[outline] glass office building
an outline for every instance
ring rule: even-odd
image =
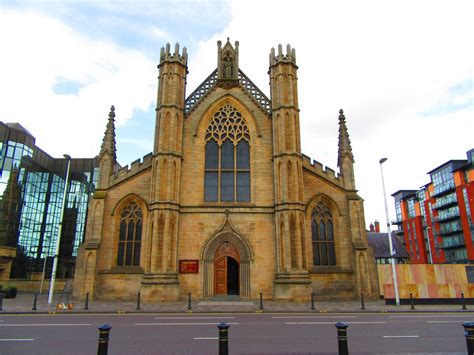
[[[79,245],[83,242],[89,198],[93,192],[97,178],[98,166],[97,158],[79,159],[71,159],[64,214],[60,215],[63,200],[67,167],[67,160],[63,158],[53,158],[36,146],[34,136],[18,123],[0,123],[0,245],[16,247],[16,256],[12,264],[10,278],[30,278],[33,272],[41,272],[45,266],[47,276],[50,272],[60,224],[63,220],[60,244],[57,277],[70,278],[74,273],[75,259]]]

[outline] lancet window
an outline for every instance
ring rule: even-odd
[[[313,265],[319,266],[330,265],[336,265],[335,249],[335,245],[333,229],[333,220],[331,212],[323,202],[319,202],[313,211],[311,225],[312,235]]]
[[[241,114],[231,105],[227,104],[215,113],[206,132],[205,161],[205,201],[238,202],[250,202],[250,137],[248,128],[244,119]]]
[[[120,220],[119,235],[117,261],[117,265],[122,266],[140,266],[140,258],[142,234],[143,218],[143,214],[139,206],[134,202],[132,202],[123,209]]]

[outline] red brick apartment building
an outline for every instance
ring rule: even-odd
[[[467,151],[467,160],[451,160],[428,172],[431,182],[417,190],[400,190],[391,195],[395,198],[396,219],[392,223],[398,226],[397,234],[403,241],[409,254],[411,263],[474,263],[474,149]]]

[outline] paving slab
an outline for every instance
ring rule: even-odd
[[[412,310],[410,305],[386,305],[384,300],[371,300],[365,301],[365,310],[361,310],[361,304],[359,300],[341,301],[319,301],[316,297],[313,311],[310,302],[291,302],[267,300],[263,300],[263,310],[260,309],[260,300],[238,300],[234,297],[227,301],[220,297],[216,300],[210,299],[192,299],[191,309],[188,309],[188,300],[172,302],[161,302],[151,303],[142,301],[138,310],[136,301],[111,301],[89,300],[87,310],[83,300],[79,301],[75,300],[68,303],[64,296],[61,300],[58,294],[49,306],[47,294],[37,295],[36,310],[33,310],[34,294],[28,293],[19,293],[15,299],[3,299],[1,314],[18,313],[111,313],[201,313],[216,312],[223,313],[248,312],[303,313],[355,312],[441,312],[474,312],[474,306],[469,305],[463,310],[461,304],[447,304],[419,305],[415,304],[415,310]],[[65,309],[60,309],[63,304]]]

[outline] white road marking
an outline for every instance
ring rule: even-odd
[[[166,326],[185,325],[218,325],[219,323],[220,322],[204,323],[198,323],[192,322],[194,323],[187,322],[189,323],[136,323],[133,325],[140,326],[146,326],[150,325],[161,326]],[[225,324],[232,325],[239,325],[239,323],[234,323],[230,322]]]
[[[275,316],[271,318],[276,319],[312,319],[331,318],[335,318],[339,319],[342,317],[338,316],[326,316],[320,315],[322,316]],[[355,316],[344,316],[345,320],[347,318],[358,318]]]
[[[466,316],[465,314],[461,314],[443,315],[438,315],[434,314],[432,315],[422,315],[402,316],[388,316],[388,318],[465,318]]]
[[[454,321],[455,320],[451,321],[427,321],[427,323],[434,323],[432,324],[441,323],[459,323],[463,322],[458,320]],[[469,320],[465,320],[463,321],[467,321]]]
[[[217,337],[196,337],[192,339],[196,340],[216,340],[219,338]]]
[[[334,322],[287,322],[284,324],[291,325],[323,325],[330,324],[334,325]],[[345,322],[348,324],[386,324],[386,322],[384,321],[374,321],[372,322],[369,321],[365,322]]]
[[[34,341],[34,339],[0,339],[0,341]]]
[[[157,319],[157,320],[161,319],[166,320],[180,320],[185,319],[183,320],[194,319],[234,319],[237,317],[205,317],[187,316],[182,316],[180,317],[155,317],[152,319]]]
[[[399,336],[394,335],[392,336],[383,336],[383,338],[419,338],[419,336],[417,335],[397,335]]]
[[[50,326],[89,326],[92,324],[0,324],[0,327],[20,327],[22,326],[27,327],[32,326],[30,327],[39,326],[43,326],[41,327]]]

